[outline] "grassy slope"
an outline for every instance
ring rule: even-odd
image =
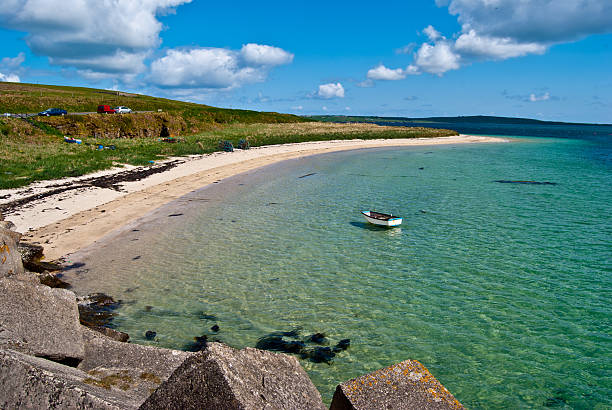
[[[230,110],[145,96],[106,95],[107,91],[79,88],[0,83],[0,112],[36,112],[45,108],[57,106],[73,112],[91,111],[100,103],[128,106],[132,109],[155,112],[131,115],[99,115],[34,118],[29,122],[16,118],[0,118],[0,189],[21,187],[35,181],[82,175],[122,164],[142,165],[170,156],[210,153],[218,150],[219,140],[231,140],[235,147],[240,139],[247,139],[252,146],[334,139],[408,138],[456,135],[455,131],[418,128],[383,127],[367,124],[335,124],[312,122],[293,115],[239,110]],[[159,140],[159,128],[163,123],[172,130],[186,130],[174,133],[179,142],[169,143]],[[74,135],[82,138],[83,144],[66,144],[62,135]],[[131,135],[131,129],[141,130],[147,126],[152,132],[144,138],[142,132]],[[107,147],[113,145],[115,149],[96,149],[100,145]],[[101,132],[78,134],[92,131],[92,127]],[[156,113],[160,106],[164,113]],[[130,138],[115,138],[126,135]]]

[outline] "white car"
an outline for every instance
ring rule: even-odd
[[[13,115],[10,113],[5,113],[0,116],[4,117],[10,117]]]
[[[130,108],[123,106],[117,106],[119,107],[115,107],[114,109],[117,114],[123,114],[132,113],[132,111]]]

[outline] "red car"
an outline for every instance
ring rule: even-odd
[[[112,114],[116,113],[115,109],[114,109],[109,105],[99,105],[97,109],[97,112],[100,113],[108,114]]]

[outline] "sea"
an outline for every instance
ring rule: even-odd
[[[419,360],[465,407],[477,409],[520,408],[612,409],[612,126],[468,124],[435,124],[469,134],[504,136],[509,142],[367,149],[325,154],[282,162],[211,184],[170,203],[73,256],[64,277],[78,293],[104,292],[121,301],[111,326],[130,334],[133,343],[177,349],[196,349],[203,336],[236,347],[278,347],[278,341],[300,347],[295,355],[329,404],[337,384],[408,359]],[[359,212],[372,209],[404,217],[402,227],[387,229],[368,225]]]

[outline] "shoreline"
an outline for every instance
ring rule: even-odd
[[[472,143],[507,142],[506,138],[460,135],[450,137],[373,140],[345,140],[323,141],[257,147],[244,151],[238,150],[232,153],[218,152],[211,154],[167,159],[159,162],[162,171],[124,182],[88,185],[82,181],[96,179],[107,179],[120,174],[140,173],[149,167],[128,166],[99,172],[81,177],[37,183],[24,188],[0,191],[1,205],[20,200],[26,202],[6,214],[4,218],[16,224],[16,230],[23,233],[23,240],[44,246],[46,260],[57,260],[88,246],[156,209],[195,190],[229,177],[282,161],[332,152],[371,148],[441,145]]]

